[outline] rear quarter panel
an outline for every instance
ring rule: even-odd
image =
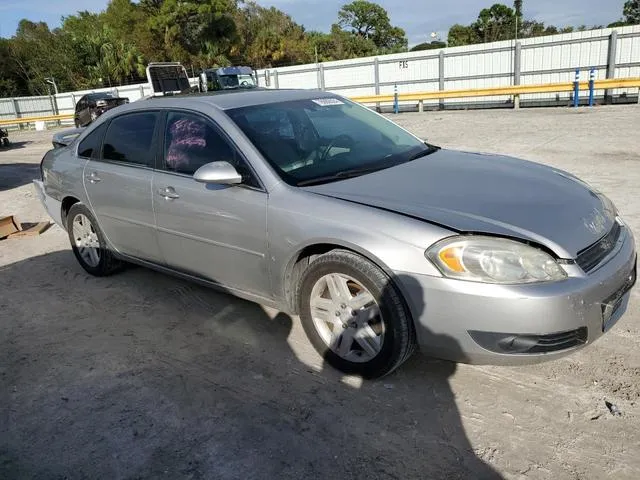
[[[83,183],[83,171],[87,160],[76,157],[74,153],[76,146],[76,141],[69,145],[69,146],[48,151],[42,161],[43,179],[44,188],[47,195],[61,202],[68,196],[72,196],[84,203],[87,203]]]

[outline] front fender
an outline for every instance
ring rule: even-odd
[[[269,259],[272,290],[279,299],[286,300],[292,270],[301,253],[313,246],[344,248],[358,253],[378,266],[392,279],[396,271],[410,272],[434,276],[442,275],[424,255],[425,250],[435,242],[452,234],[449,230],[398,214],[306,192],[291,191],[288,195],[272,195],[269,200],[268,217]]]

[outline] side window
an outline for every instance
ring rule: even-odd
[[[102,124],[89,133],[80,143],[78,147],[78,156],[81,157],[95,159],[100,157],[100,149],[102,141],[106,128],[106,124]]]
[[[244,184],[255,187],[260,187],[252,172],[233,146],[226,140],[212,124],[205,119],[197,115],[181,112],[169,112],[167,116],[166,128],[164,136],[164,170],[191,175],[202,166],[208,163],[216,161],[226,161],[232,164],[242,176]]]
[[[122,115],[112,120],[106,133],[103,148],[103,159],[148,166],[152,166],[154,157],[153,146],[153,136],[158,117],[158,112],[142,112]]]

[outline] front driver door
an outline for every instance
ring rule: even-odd
[[[162,260],[157,241],[151,191],[151,181],[156,149],[155,137],[160,112],[144,112],[125,113],[115,118],[108,124],[102,146],[101,155],[89,159],[84,168],[84,186],[93,211],[103,232],[111,243],[118,251],[127,255],[161,264]],[[81,144],[78,151],[79,155],[83,154]]]
[[[163,154],[152,181],[158,240],[167,265],[173,268],[229,287],[264,296],[270,296],[267,255],[266,229],[267,193],[262,189],[256,177],[235,148],[208,117],[185,111],[168,111],[163,136]],[[192,179],[192,175],[201,165],[218,160],[225,160],[233,164],[243,176],[243,184],[235,186],[201,184]]]

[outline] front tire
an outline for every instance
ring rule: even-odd
[[[122,263],[114,257],[113,253],[108,248],[104,236],[99,227],[91,211],[82,203],[76,203],[71,207],[67,216],[67,230],[74,255],[82,267],[90,274],[96,276],[107,276],[122,268]]]
[[[302,324],[309,339],[316,349],[330,365],[348,374],[358,374],[366,378],[377,378],[389,374],[409,358],[416,348],[415,334],[408,310],[398,289],[382,270],[366,259],[352,252],[341,250],[335,250],[319,257],[311,263],[303,274],[298,294],[298,305]]]

